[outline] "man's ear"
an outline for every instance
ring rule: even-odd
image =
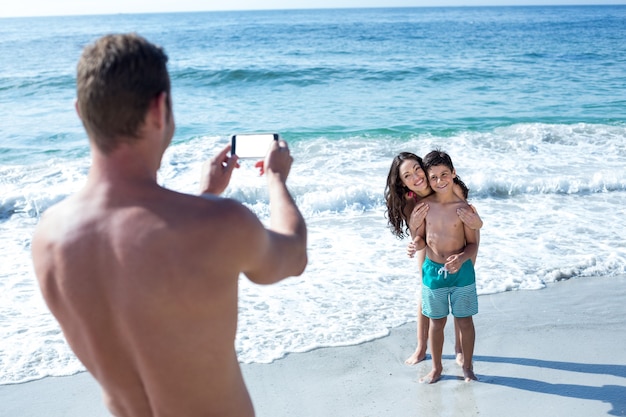
[[[164,128],[167,122],[168,112],[168,97],[166,92],[160,92],[152,101],[148,113],[151,123],[153,123],[156,128],[160,130]]]
[[[82,121],[82,115],[81,117],[80,110],[78,100],[79,99],[75,99],[74,104],[75,110],[80,120],[81,119]]]

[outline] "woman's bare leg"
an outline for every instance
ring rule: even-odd
[[[428,340],[429,324],[430,319],[422,314],[422,305],[421,298],[418,302],[417,325],[417,346],[415,351],[410,357],[406,359],[405,364],[409,365],[413,365],[418,363],[426,359],[426,353]]]

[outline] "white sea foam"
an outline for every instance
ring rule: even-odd
[[[521,124],[485,133],[463,133],[454,138],[416,137],[405,140],[351,136],[341,139],[321,138],[289,143],[296,160],[288,182],[309,226],[309,265],[303,275],[266,288],[240,278],[240,321],[236,345],[241,362],[270,362],[290,352],[300,352],[322,346],[336,346],[357,343],[384,335],[392,328],[415,318],[416,263],[405,256],[406,242],[393,238],[386,224],[383,193],[387,172],[394,153],[407,150],[422,154],[437,146],[451,153],[457,170],[471,188],[470,197],[484,220],[477,266],[477,291],[481,294],[515,290],[535,290],[562,279],[626,274],[626,248],[621,231],[626,230],[626,217],[623,204],[626,193],[626,175],[623,168],[626,128],[615,126]],[[0,366],[3,383],[74,373],[82,368],[65,343],[58,327],[42,302],[30,265],[30,237],[40,212],[83,186],[89,160],[79,159],[69,161],[56,161],[38,167],[18,166],[1,168],[4,179],[0,228],[3,238],[3,249],[0,253],[0,338],[5,342],[0,349]],[[158,181],[169,187],[192,194],[197,191],[201,161],[217,152],[227,143],[221,138],[201,137],[172,146],[164,158]],[[267,223],[269,210],[264,180],[250,162],[243,161],[225,195],[242,201]]]
[[[128,15],[4,20],[0,28],[0,106],[0,338],[0,384],[76,372],[81,369],[40,297],[30,262],[30,239],[41,212],[81,188],[89,167],[84,130],[73,109],[76,61],[82,47],[100,34],[129,28],[163,45],[168,53],[177,125],[175,142],[165,155],[158,179],[163,185],[184,192],[197,193],[201,161],[215,154],[228,141],[216,135],[231,131],[278,130],[289,142],[295,161],[288,184],[308,222],[310,263],[303,276],[261,288],[241,278],[240,323],[236,346],[242,362],[269,362],[290,352],[354,343],[385,335],[389,328],[415,318],[415,263],[405,257],[405,241],[396,240],[389,232],[384,215],[383,188],[391,160],[401,150],[423,155],[436,146],[450,152],[459,174],[470,187],[470,199],[485,220],[477,266],[479,293],[539,289],[556,279],[584,279],[625,273],[626,128],[624,114],[624,50],[619,36],[624,8],[603,6],[579,8],[518,8],[365,10],[221,13],[215,15],[179,14],[167,31],[160,30],[171,15]],[[267,223],[269,211],[265,181],[247,161],[234,175],[225,195],[243,202]],[[493,42],[492,29],[500,31],[512,42]],[[440,31],[442,22],[453,22],[458,31]]]

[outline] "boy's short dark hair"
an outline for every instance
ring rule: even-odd
[[[83,124],[89,136],[95,141],[95,145],[104,153],[109,153],[119,145],[122,137],[128,142],[137,137],[144,121],[151,101],[163,92],[167,93],[167,110],[171,113],[170,80],[166,65],[168,58],[162,49],[136,34],[114,34],[105,36],[85,48],[77,66],[77,103]]]
[[[426,170],[433,166],[438,166],[443,165],[450,169],[450,171],[454,171],[454,167],[452,161],[450,157],[447,153],[437,149],[430,152],[425,156],[423,160],[424,166]]]
[[[427,172],[430,167],[443,165],[447,167],[451,172],[455,171],[451,158],[447,153],[440,150],[439,148],[428,153],[423,159],[424,168]],[[469,189],[458,175],[454,179],[454,183],[460,186],[463,192],[464,198],[467,199],[469,194]]]

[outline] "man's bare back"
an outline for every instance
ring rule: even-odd
[[[266,229],[252,212],[236,201],[217,197],[227,187],[237,157],[227,155],[230,147],[226,147],[208,164],[202,187],[203,197],[181,194],[158,186],[155,173],[175,128],[167,90],[152,100],[138,132],[138,139],[120,136],[113,150],[102,149],[98,142],[105,140],[89,129],[93,161],[85,188],[45,212],[33,237],[32,248],[35,270],[44,298],[76,355],[102,386],[107,405],[113,414],[120,417],[253,416],[254,410],[242,376],[234,347],[237,324],[238,276],[242,272],[256,283],[267,284],[302,273],[306,264],[306,226],[285,185],[292,161],[285,141],[273,144],[264,162],[270,201],[270,226]],[[137,44],[148,49],[147,56],[155,51],[132,34],[108,42]]]
[[[223,404],[219,415],[252,415],[250,402],[242,380],[233,346],[237,320],[237,286],[241,253],[237,249],[246,239],[234,225],[241,224],[244,212],[228,202],[196,201],[155,188],[146,193],[153,197],[141,202],[137,195],[126,203],[102,190],[86,192],[69,200],[45,215],[35,240],[35,257],[55,266],[52,271],[44,270],[42,288],[52,311],[58,318],[72,348],[109,395],[111,411],[117,415],[152,416],[154,410],[164,410],[169,405],[176,415],[196,415],[206,411],[206,404]],[[209,248],[205,241],[210,236],[228,237]],[[212,218],[222,219],[217,224]]]

